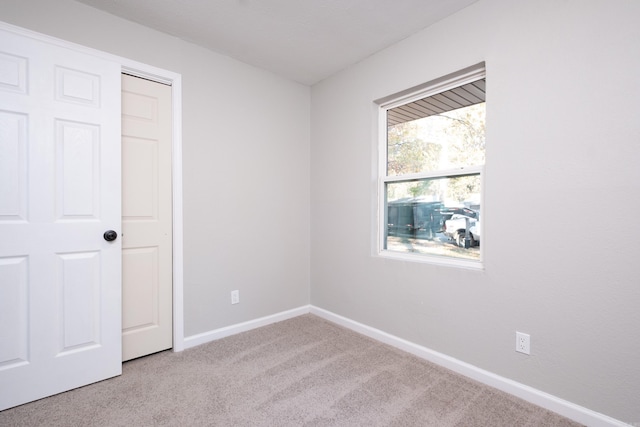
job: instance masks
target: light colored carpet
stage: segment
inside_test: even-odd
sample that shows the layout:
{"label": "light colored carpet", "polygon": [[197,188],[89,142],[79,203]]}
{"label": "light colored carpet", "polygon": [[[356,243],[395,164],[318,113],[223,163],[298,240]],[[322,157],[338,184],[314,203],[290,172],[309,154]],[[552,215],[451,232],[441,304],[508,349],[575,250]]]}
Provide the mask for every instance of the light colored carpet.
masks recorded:
{"label": "light colored carpet", "polygon": [[0,426],[439,426],[578,426],[573,421],[456,374],[416,357],[311,315],[298,317],[176,353],[168,351],[124,363],[122,376],[0,412]]}

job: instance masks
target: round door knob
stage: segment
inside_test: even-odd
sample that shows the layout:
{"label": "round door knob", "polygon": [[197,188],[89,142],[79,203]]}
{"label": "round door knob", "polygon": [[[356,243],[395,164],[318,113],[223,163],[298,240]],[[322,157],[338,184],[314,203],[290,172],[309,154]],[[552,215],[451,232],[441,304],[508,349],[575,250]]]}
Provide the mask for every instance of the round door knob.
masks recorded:
{"label": "round door knob", "polygon": [[105,232],[103,236],[106,241],[112,241],[116,239],[117,237],[117,232],[116,232],[113,230],[109,230]]}

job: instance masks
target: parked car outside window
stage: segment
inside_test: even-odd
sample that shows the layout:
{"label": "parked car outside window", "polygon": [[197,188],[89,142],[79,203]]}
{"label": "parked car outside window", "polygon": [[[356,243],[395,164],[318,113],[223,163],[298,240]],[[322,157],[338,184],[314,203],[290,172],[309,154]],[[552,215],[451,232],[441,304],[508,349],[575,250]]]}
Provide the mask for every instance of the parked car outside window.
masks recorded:
{"label": "parked car outside window", "polygon": [[481,228],[478,214],[474,212],[474,216],[458,214],[454,214],[450,219],[445,221],[445,227],[444,234],[451,239],[455,241],[457,245],[463,248],[466,248],[480,245],[481,235]]}

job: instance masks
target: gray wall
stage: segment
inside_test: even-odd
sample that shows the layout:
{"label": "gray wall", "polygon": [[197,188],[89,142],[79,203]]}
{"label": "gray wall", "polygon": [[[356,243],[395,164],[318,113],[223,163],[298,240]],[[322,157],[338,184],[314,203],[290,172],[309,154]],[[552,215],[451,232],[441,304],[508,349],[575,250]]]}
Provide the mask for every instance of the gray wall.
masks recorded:
{"label": "gray wall", "polygon": [[[481,0],[470,7],[312,87],[311,200],[311,300],[312,304],[621,420],[640,423],[640,278],[636,269],[640,256],[640,228],[635,226],[640,204],[640,49],[639,1],[534,1]],[[487,151],[483,232],[484,272],[385,259],[375,255],[376,158],[376,116],[373,101],[482,61],[487,65]],[[515,330],[531,334],[532,355],[526,356],[515,352]]]}
{"label": "gray wall", "polygon": [[[183,88],[184,276],[185,337],[306,305],[309,301],[309,172],[310,92],[309,88],[169,36],[68,0],[2,0],[0,20],[182,74]],[[240,305],[230,305],[231,289],[240,289]]]}

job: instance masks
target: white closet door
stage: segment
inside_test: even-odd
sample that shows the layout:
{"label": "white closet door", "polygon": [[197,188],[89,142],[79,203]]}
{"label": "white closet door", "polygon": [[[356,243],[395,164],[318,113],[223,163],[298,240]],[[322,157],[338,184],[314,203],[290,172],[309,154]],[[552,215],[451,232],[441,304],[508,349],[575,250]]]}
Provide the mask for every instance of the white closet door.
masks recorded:
{"label": "white closet door", "polygon": [[122,79],[122,133],[123,197],[122,201],[123,293],[123,361],[168,349],[172,347],[172,190],[171,168],[172,148],[171,86],[123,74]]}

